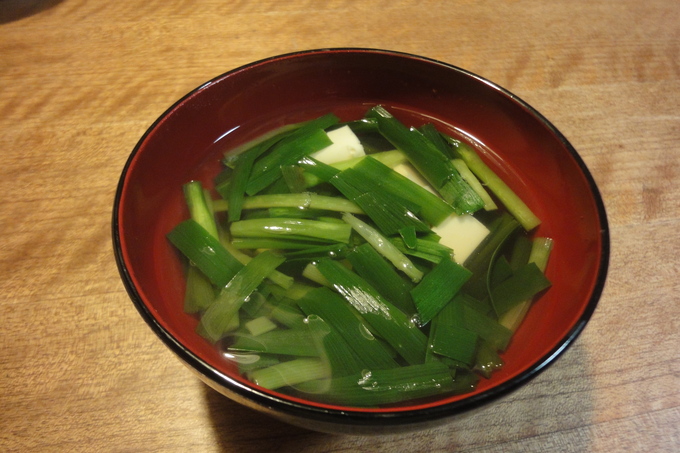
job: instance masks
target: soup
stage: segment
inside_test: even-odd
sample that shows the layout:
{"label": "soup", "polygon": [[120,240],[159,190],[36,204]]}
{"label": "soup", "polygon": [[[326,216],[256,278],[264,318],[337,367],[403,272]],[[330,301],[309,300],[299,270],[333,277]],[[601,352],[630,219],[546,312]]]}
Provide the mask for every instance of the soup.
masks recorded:
{"label": "soup", "polygon": [[205,181],[188,181],[183,188],[190,216],[167,235],[188,266],[184,310],[200,318],[198,332],[236,364],[243,375],[260,387],[320,402],[359,407],[377,407],[435,395],[468,392],[503,365],[501,356],[534,299],[551,286],[544,273],[553,240],[531,235],[540,221],[526,204],[480,159],[473,145],[438,131],[432,124],[409,128],[378,104],[357,120],[342,123],[331,113],[308,122],[284,126],[225,154],[222,171],[214,180],[215,191],[207,191]]}

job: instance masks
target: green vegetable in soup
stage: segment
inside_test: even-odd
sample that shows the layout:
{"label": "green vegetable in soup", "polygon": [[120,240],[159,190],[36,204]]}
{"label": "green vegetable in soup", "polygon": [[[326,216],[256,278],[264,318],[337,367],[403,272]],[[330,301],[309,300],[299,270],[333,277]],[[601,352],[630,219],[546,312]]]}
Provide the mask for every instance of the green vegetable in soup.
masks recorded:
{"label": "green vegetable in soup", "polygon": [[[198,318],[197,332],[222,351],[226,360],[233,360],[245,377],[261,387],[318,402],[348,406],[373,407],[473,390],[479,379],[489,379],[503,364],[502,354],[536,297],[550,286],[545,271],[553,240],[529,236],[541,220],[482,160],[473,147],[443,133],[429,123],[416,128],[406,126],[380,105],[373,107],[364,118],[342,124],[334,114],[279,128],[226,154],[223,171],[213,180],[214,190],[208,191],[211,181],[190,181],[182,187],[189,216],[166,235],[185,260],[187,271],[184,311]],[[456,254],[461,243],[469,249]],[[447,234],[462,235],[452,242]]]}

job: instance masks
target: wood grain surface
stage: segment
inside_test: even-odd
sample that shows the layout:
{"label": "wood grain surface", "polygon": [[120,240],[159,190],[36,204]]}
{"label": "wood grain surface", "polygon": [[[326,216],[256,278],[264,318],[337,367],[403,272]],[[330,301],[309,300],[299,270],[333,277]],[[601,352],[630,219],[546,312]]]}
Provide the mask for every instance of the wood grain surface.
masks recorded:
{"label": "wood grain surface", "polygon": [[[169,0],[0,0],[0,451],[327,452],[385,451],[660,452],[680,451],[680,97],[680,3],[676,0],[481,0],[267,1]],[[380,437],[331,436],[293,428],[237,405],[204,386],[161,344],[134,309],[117,274],[110,234],[111,211],[117,180],[129,153],[149,125],[180,96],[209,79],[252,60],[298,50],[344,46],[381,48],[416,53],[466,68],[509,89],[541,111],[567,136],[588,165],[603,194],[611,227],[612,251],[608,282],[595,315],[578,341],[554,366],[495,407],[431,431]]]}

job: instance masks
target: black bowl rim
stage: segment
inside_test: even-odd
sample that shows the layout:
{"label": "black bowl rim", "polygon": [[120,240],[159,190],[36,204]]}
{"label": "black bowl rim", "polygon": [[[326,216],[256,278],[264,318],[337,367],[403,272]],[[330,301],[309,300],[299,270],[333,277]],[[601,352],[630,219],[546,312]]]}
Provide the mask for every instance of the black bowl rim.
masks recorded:
{"label": "black bowl rim", "polygon": [[[119,272],[127,292],[141,316],[161,340],[186,364],[207,379],[228,390],[254,407],[265,408],[268,412],[304,420],[343,425],[355,425],[392,426],[423,423],[451,417],[483,406],[514,391],[540,374],[571,346],[583,330],[594,312],[604,289],[609,264],[610,244],[608,221],[603,199],[593,178],[584,161],[563,134],[544,116],[516,95],[487,79],[454,65],[431,58],[400,51],[355,47],[312,49],[282,54],[265,58],[240,66],[215,77],[192,90],[173,104],[151,125],[140,139],[131,153],[122,171],[115,195],[112,219],[112,235],[114,254]],[[144,303],[131,278],[124,260],[120,240],[118,212],[127,172],[139,149],[158,124],[178,106],[205,86],[248,68],[278,60],[326,53],[373,53],[405,58],[445,67],[477,80],[500,92],[521,106],[547,127],[561,142],[577,163],[587,182],[598,212],[600,223],[601,256],[595,285],[585,310],[573,327],[556,347],[538,360],[526,371],[511,379],[486,391],[458,401],[421,409],[374,412],[350,408],[337,409],[308,405],[275,396],[246,385],[225,375],[195,355],[160,325]]]}

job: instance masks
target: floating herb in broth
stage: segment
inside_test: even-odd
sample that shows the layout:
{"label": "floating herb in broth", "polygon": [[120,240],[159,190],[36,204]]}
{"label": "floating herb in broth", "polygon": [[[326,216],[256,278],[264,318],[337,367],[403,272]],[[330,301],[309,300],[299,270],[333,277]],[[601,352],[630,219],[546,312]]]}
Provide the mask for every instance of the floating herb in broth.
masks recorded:
{"label": "floating herb in broth", "polygon": [[342,124],[334,114],[279,129],[226,155],[221,173],[215,178],[215,193],[206,190],[207,182],[190,181],[183,187],[190,217],[167,234],[170,241],[187,260],[185,311],[199,317],[198,332],[222,351],[225,359],[234,361],[242,374],[259,386],[323,403],[362,407],[378,407],[421,398],[472,391],[479,379],[488,378],[503,365],[501,356],[536,296],[551,285],[544,274],[553,241],[530,235],[540,221],[516,194],[482,161],[473,148],[427,124],[417,129],[403,124],[381,106],[375,106],[361,119]]}

